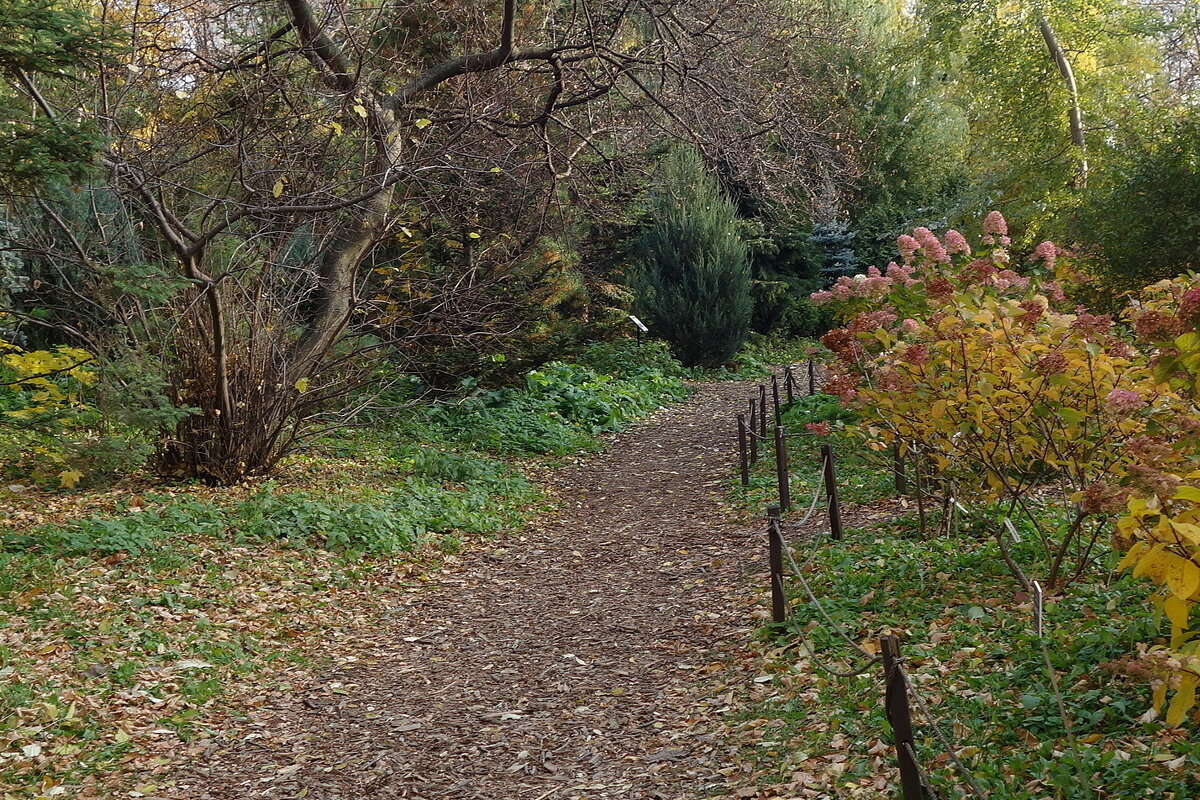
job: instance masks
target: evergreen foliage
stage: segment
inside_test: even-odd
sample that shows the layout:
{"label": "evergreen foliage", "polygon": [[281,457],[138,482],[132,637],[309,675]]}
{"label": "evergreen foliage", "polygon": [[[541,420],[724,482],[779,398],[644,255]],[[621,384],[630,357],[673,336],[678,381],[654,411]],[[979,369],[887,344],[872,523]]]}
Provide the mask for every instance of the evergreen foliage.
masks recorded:
{"label": "evergreen foliage", "polygon": [[0,0],[0,108],[0,116],[8,125],[0,140],[0,187],[25,187],[53,180],[76,180],[85,175],[102,143],[91,122],[67,117],[49,117],[33,96],[46,86],[99,64],[114,43],[113,36],[83,10],[62,7],[48,0]]}
{"label": "evergreen foliage", "polygon": [[850,277],[862,271],[862,265],[855,251],[854,242],[856,235],[847,222],[838,219],[814,225],[809,240],[820,249],[824,256],[820,274],[826,283],[832,283],[840,277]]}
{"label": "evergreen foliage", "polygon": [[693,150],[679,147],[664,162],[661,183],[652,202],[652,223],[637,244],[633,282],[643,315],[654,330],[668,342],[685,365],[715,367],[729,361],[748,335],[752,303],[748,248],[741,237],[733,204]]}

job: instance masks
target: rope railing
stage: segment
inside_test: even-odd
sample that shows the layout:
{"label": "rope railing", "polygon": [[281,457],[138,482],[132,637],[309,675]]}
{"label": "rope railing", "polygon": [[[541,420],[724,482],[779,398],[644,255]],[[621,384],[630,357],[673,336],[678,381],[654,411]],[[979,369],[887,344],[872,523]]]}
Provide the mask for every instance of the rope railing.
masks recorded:
{"label": "rope railing", "polygon": [[[750,401],[749,418],[738,413],[739,435],[743,485],[749,485],[749,465],[757,461],[757,442],[774,439],[780,503],[769,507],[767,534],[771,567],[772,623],[782,632],[793,612],[787,582],[798,585],[817,618],[816,625],[801,633],[793,627],[786,632],[817,671],[834,679],[852,679],[877,671],[884,685],[884,708],[893,734],[903,800],[941,800],[920,760],[913,735],[909,698],[914,701],[921,715],[961,779],[961,790],[966,796],[987,800],[988,796],[971,773],[906,670],[896,636],[879,636],[877,654],[868,650],[834,619],[804,573],[825,550],[817,546],[800,564],[795,557],[794,535],[806,535],[811,540],[826,536],[830,541],[841,539],[842,529],[832,446],[822,445],[818,465],[824,480],[812,488],[806,507],[798,520],[784,522],[779,515],[790,507],[790,485],[785,440],[815,435],[806,431],[789,433],[783,429],[778,378],[771,379],[773,410],[766,409],[766,383],[758,386],[758,398]],[[845,666],[819,652],[812,634],[819,631],[846,644],[849,653]],[[907,493],[907,471],[897,449],[891,468],[899,494]],[[829,527],[815,531],[807,529],[821,504],[822,493],[828,499]],[[783,392],[790,402],[796,396],[797,384],[791,366],[784,369]],[[773,435],[767,435],[767,418],[774,419]],[[957,503],[947,490],[945,502]],[[919,469],[914,474],[921,492]],[[810,362],[809,375],[815,374]],[[793,533],[785,538],[785,530]]]}
{"label": "rope railing", "polygon": [[954,745],[930,710],[921,693],[915,690],[913,681],[910,680],[902,662],[898,661],[894,667],[906,685],[909,696],[916,701],[918,708],[944,750],[973,795],[981,800],[986,800],[989,795],[978,785],[970,771],[957,755]]}
{"label": "rope railing", "polygon": [[[821,670],[836,677],[849,678],[864,674],[873,668],[880,658],[867,652],[835,623],[804,578],[803,572],[820,554],[820,550],[815,550],[802,565],[798,565],[792,552],[794,548],[783,537],[778,515],[773,515],[768,518],[772,531],[781,543],[780,550],[790,569],[791,576],[799,581],[804,589],[810,603],[816,607],[830,628],[849,644],[852,649],[867,659],[867,663],[850,671],[841,671],[827,665],[816,655],[816,649],[811,640],[798,633],[796,637],[808,652],[810,660]],[[796,527],[803,526],[815,512],[819,501],[820,488],[813,492],[813,498],[808,510]],[[784,607],[790,607],[786,593],[786,588],[779,581],[783,594]]]}

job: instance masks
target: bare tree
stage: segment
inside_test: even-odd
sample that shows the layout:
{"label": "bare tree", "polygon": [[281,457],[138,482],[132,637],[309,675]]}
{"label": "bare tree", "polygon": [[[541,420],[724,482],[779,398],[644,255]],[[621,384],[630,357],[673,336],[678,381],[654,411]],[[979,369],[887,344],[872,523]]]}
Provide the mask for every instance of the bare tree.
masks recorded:
{"label": "bare tree", "polygon": [[[762,193],[803,191],[816,163],[823,180],[844,161],[834,140],[841,126],[823,96],[825,81],[804,47],[829,40],[830,20],[811,8],[742,0],[577,0],[540,4],[404,1],[378,5],[294,0],[128,6],[123,1],[104,6],[108,19],[126,19],[132,46],[128,61],[101,72],[88,96],[74,99],[76,108],[97,116],[111,144],[104,163],[112,181],[91,191],[83,209],[94,240],[82,241],[73,223],[45,201],[38,205],[48,224],[44,247],[86,271],[104,270],[95,242],[132,235],[145,262],[165,265],[161,281],[186,287],[148,311],[143,301],[100,312],[156,347],[168,367],[175,401],[200,409],[165,440],[158,462],[163,471],[228,483],[270,469],[315,412],[365,379],[363,349],[385,347],[406,336],[500,334],[506,327],[461,324],[495,314],[489,298],[530,255],[534,241],[560,218],[573,190],[628,166],[627,154],[672,136],[691,140],[733,179]],[[404,283],[405,257],[437,238],[453,267],[423,301],[420,321],[387,311],[396,295],[379,287]]]}

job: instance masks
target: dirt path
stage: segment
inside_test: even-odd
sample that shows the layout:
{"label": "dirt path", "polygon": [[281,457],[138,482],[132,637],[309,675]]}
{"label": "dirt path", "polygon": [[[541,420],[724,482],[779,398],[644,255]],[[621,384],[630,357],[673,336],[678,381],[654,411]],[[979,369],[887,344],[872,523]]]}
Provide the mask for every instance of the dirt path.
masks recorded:
{"label": "dirt path", "polygon": [[491,550],[469,554],[459,568],[435,577],[433,586],[396,609],[392,629],[379,632],[379,650],[287,697],[270,698],[241,743],[215,743],[175,786],[172,797],[200,800],[207,798],[423,798],[433,800],[689,799],[724,795],[727,750],[706,725],[721,703],[704,688],[705,667],[747,636],[745,573],[759,569],[758,537],[733,525],[719,507],[731,477],[731,411],[748,393],[742,383],[704,385],[691,399],[616,437],[607,451],[552,473],[550,487],[559,497],[559,510]]}

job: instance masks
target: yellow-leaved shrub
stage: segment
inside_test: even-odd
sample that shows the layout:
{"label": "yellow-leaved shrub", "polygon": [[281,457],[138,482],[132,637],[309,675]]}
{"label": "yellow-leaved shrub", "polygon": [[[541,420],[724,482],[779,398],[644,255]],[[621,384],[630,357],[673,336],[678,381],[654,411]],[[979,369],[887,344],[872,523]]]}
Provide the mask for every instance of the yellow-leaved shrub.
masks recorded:
{"label": "yellow-leaved shrub", "polygon": [[[1171,623],[1171,644],[1140,654],[1159,708],[1171,693],[1167,722],[1179,725],[1195,707],[1200,670],[1200,637],[1189,620],[1200,595],[1200,417],[1195,402],[1200,390],[1200,282],[1194,274],[1152,285],[1128,312],[1127,324],[1073,305],[1062,284],[1082,279],[1057,247],[1043,242],[1019,272],[1013,269],[1005,221],[993,211],[984,222],[983,249],[976,250],[955,230],[940,237],[921,227],[897,240],[902,261],[837,283],[812,297],[815,303],[833,304],[845,323],[822,339],[836,357],[826,387],[859,413],[862,434],[872,449],[905,453],[936,486],[945,502],[989,507],[1037,532],[1046,561],[1025,569],[1048,586],[1063,590],[1093,563],[1105,537],[1125,552],[1120,567],[1156,585],[1150,600]],[[1031,580],[1008,555],[1004,528],[994,531],[1009,565],[1022,582]]]}

